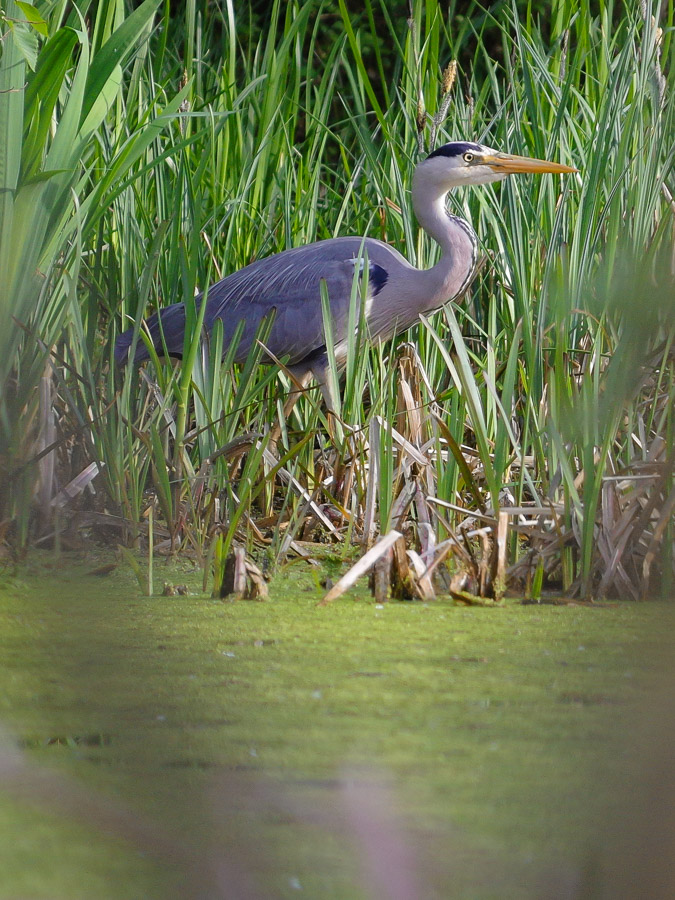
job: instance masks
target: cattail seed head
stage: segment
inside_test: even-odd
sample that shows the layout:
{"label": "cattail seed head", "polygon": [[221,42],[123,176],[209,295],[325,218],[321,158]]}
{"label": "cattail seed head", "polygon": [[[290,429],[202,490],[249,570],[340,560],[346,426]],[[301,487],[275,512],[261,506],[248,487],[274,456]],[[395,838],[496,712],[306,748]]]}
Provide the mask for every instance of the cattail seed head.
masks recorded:
{"label": "cattail seed head", "polygon": [[418,97],[416,119],[417,129],[420,134],[423,132],[426,126],[426,108],[422,91],[420,90]]}
{"label": "cattail seed head", "polygon": [[445,95],[450,92],[455,82],[457,71],[457,60],[451,60],[445,69],[442,74],[442,95]]}

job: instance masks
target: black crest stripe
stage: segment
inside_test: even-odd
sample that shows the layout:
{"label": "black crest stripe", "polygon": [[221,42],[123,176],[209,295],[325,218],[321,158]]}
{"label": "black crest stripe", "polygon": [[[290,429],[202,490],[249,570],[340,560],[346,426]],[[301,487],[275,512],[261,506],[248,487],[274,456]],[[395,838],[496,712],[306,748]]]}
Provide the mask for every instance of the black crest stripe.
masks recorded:
{"label": "black crest stripe", "polygon": [[482,152],[482,147],[476,143],[466,142],[452,142],[441,146],[432,152],[427,158],[428,159],[439,157],[455,157],[460,156],[467,152]]}

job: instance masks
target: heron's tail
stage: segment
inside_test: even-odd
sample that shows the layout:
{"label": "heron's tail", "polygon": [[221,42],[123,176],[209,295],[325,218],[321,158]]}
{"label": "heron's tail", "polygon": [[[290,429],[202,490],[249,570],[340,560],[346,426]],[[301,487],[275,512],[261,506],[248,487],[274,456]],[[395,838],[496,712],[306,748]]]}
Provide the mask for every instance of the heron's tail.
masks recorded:
{"label": "heron's tail", "polygon": [[[184,337],[185,321],[184,305],[180,303],[165,308],[160,311],[160,316],[156,313],[144,322],[143,327],[150,336],[154,347],[159,356],[166,355],[180,357],[182,353]],[[130,350],[133,341],[134,329],[133,327],[118,336],[115,343],[114,358],[117,365],[122,366],[127,364]],[[149,359],[150,355],[143,339],[139,334],[133,359],[134,364],[139,364]]]}
{"label": "heron's tail", "polygon": [[[129,353],[133,339],[134,328],[131,328],[118,336],[115,343],[114,354],[115,363],[119,366],[127,365]],[[133,362],[137,364],[149,359],[149,353],[141,337],[139,337],[136,347]]]}

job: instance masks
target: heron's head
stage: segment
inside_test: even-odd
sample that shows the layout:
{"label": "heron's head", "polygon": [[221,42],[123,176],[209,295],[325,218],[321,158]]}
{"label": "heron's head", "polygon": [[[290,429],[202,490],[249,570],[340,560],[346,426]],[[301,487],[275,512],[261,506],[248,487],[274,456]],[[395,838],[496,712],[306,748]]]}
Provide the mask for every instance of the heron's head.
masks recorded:
{"label": "heron's head", "polygon": [[451,188],[468,184],[484,184],[503,180],[506,176],[516,173],[572,173],[579,170],[563,164],[503,153],[480,144],[469,142],[450,142],[436,149],[424,160],[418,166],[419,173],[447,190]]}

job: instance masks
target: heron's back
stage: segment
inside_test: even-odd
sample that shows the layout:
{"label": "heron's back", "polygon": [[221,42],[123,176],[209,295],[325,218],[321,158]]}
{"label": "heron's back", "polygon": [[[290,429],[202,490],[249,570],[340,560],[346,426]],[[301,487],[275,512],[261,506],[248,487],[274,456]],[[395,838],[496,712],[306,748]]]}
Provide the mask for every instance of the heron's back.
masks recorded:
{"label": "heron's back", "polygon": [[[209,334],[219,318],[222,322],[225,352],[244,323],[235,354],[235,361],[245,361],[264,318],[269,315],[273,319],[266,345],[277,358],[286,357],[290,365],[296,365],[325,346],[320,285],[325,284],[331,308],[333,333],[337,342],[345,338],[356,269],[361,273],[368,262],[368,296],[374,297],[403,272],[413,270],[408,262],[392,247],[375,239],[355,237],[339,237],[291,249],[254,262],[208,287],[203,327]],[[184,302],[161,309],[144,323],[158,355],[183,356],[186,319]],[[117,364],[125,364],[133,339],[133,327],[119,336],[114,347]],[[137,364],[149,358],[149,352],[140,338],[133,358]],[[195,305],[199,310],[204,294],[195,297]]]}

